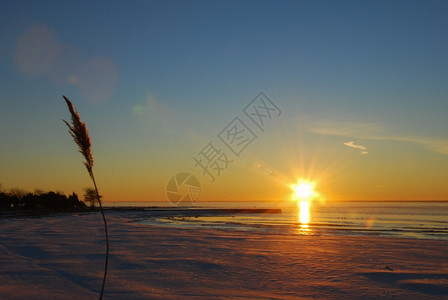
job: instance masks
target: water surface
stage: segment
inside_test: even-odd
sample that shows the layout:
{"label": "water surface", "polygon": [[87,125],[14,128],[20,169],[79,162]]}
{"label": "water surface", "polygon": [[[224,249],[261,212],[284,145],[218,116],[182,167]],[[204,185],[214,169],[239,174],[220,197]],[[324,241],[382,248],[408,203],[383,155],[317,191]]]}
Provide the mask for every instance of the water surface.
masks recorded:
{"label": "water surface", "polygon": [[[168,215],[153,216],[149,210],[145,215],[139,215],[138,222],[150,225],[174,226],[202,228],[206,227],[229,230],[253,231],[251,230],[304,235],[353,235],[448,240],[448,202],[329,202],[323,203],[311,202],[307,212],[303,211],[304,207],[298,203],[288,202],[281,203],[269,202],[205,202],[196,204],[194,208],[282,208],[282,214],[235,214],[217,213],[201,215],[199,212],[196,216]],[[309,217],[303,219],[304,213]],[[158,206],[153,202],[150,206]]]}

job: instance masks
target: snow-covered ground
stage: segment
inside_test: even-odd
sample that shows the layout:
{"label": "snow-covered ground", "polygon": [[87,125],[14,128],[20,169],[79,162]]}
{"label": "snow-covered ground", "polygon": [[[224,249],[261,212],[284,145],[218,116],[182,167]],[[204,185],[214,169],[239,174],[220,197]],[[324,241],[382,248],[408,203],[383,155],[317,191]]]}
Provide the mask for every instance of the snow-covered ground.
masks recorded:
{"label": "snow-covered ground", "polygon": [[[205,228],[201,229],[149,226],[134,222],[123,213],[112,213],[107,215],[110,233],[110,251],[109,270],[105,290],[104,299],[346,299],[375,299],[379,298],[410,299],[435,299],[448,298],[448,241],[368,237],[312,236],[292,234],[279,234],[253,231],[245,232]],[[101,287],[104,264],[105,243],[101,216],[97,213],[75,215],[71,214],[34,218],[0,218],[0,299],[97,299]]]}

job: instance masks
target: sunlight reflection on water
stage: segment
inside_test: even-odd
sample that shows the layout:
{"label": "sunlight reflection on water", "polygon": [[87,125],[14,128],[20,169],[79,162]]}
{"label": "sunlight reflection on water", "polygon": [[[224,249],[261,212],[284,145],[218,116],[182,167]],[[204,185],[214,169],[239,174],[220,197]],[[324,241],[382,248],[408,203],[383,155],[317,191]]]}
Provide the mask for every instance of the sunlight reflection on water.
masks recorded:
{"label": "sunlight reflection on water", "polygon": [[283,213],[269,214],[236,214],[220,213],[196,215],[191,213],[184,215],[180,212],[176,214],[171,213],[168,208],[165,212],[156,207],[154,213],[149,209],[142,212],[126,212],[127,215],[137,214],[138,218],[137,222],[149,225],[156,225],[201,228],[214,228],[230,230],[258,231],[282,233],[294,233],[300,235],[336,235],[379,236],[444,240],[448,240],[448,202],[329,202],[325,203],[313,200],[299,199],[283,203],[263,202],[243,202],[208,203],[202,207],[197,206],[196,208],[264,208],[281,207]]}
{"label": "sunlight reflection on water", "polygon": [[299,215],[299,222],[303,225],[309,226],[307,225],[310,221],[310,202],[305,200],[299,202],[299,211],[298,209]]}
{"label": "sunlight reflection on water", "polygon": [[308,235],[312,234],[312,230],[310,229],[309,224],[311,216],[310,211],[310,201],[304,200],[298,202],[298,204],[297,217],[300,224],[297,230],[297,233],[301,235]]}

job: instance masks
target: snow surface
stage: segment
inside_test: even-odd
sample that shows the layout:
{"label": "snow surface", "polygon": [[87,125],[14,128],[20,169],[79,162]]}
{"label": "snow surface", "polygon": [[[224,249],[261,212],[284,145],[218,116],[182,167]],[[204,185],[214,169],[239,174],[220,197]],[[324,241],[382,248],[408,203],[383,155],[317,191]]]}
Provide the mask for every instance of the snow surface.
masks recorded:
{"label": "snow surface", "polygon": [[[141,225],[122,213],[109,213],[110,249],[109,271],[106,284],[104,299],[379,299],[448,299],[448,241],[368,237],[312,236],[293,234],[280,234],[254,231],[248,232],[226,230],[181,228]],[[102,219],[99,213],[65,214],[34,218],[0,218],[0,299],[97,299],[101,287],[104,264],[105,243]]]}

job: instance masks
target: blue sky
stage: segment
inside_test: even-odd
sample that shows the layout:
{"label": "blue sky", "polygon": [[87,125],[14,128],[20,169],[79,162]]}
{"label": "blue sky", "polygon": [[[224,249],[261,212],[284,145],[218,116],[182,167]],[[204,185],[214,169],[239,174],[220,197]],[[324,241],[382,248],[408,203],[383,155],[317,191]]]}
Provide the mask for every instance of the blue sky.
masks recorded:
{"label": "blue sky", "polygon": [[[317,177],[328,198],[343,199],[359,199],[366,190],[372,198],[437,198],[448,198],[448,191],[440,178],[448,164],[447,102],[448,88],[448,3],[444,1],[128,1],[103,1],[92,3],[85,1],[2,1],[0,12],[0,168],[0,182],[6,187],[59,189],[68,192],[89,185],[76,152],[60,119],[69,117],[60,95],[65,94],[72,100],[91,131],[98,170],[107,198],[118,201],[132,189],[136,200],[159,200],[170,174],[183,170],[201,175],[190,159],[229,122],[261,90],[282,107],[283,114],[259,140],[239,165],[228,171],[228,178],[208,187],[203,197],[225,199],[246,188],[260,191],[254,194],[241,192],[241,199],[257,198],[271,182],[247,166],[272,163],[282,181],[294,181],[296,177]],[[334,163],[346,174],[342,176],[333,171],[323,177],[325,166],[312,166],[311,161]],[[272,184],[272,198],[282,198],[288,191],[285,184]],[[247,179],[241,186],[229,179],[240,176]],[[366,152],[343,144],[350,142],[367,148]],[[391,163],[397,174],[389,179]],[[428,182],[428,173],[437,178]],[[118,191],[117,182],[123,185],[122,192]],[[386,192],[376,192],[383,185]]]}

